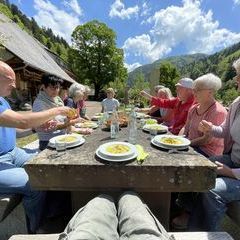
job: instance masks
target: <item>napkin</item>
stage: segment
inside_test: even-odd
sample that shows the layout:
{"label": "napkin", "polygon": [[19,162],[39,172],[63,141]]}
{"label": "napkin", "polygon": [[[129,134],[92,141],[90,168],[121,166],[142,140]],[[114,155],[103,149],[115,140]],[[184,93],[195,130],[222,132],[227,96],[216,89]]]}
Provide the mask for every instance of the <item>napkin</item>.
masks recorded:
{"label": "napkin", "polygon": [[137,162],[141,164],[142,163],[143,163],[146,158],[147,158],[149,154],[148,153],[144,151],[143,147],[141,145],[137,144],[138,145],[135,145],[137,149],[138,154],[137,158]]}

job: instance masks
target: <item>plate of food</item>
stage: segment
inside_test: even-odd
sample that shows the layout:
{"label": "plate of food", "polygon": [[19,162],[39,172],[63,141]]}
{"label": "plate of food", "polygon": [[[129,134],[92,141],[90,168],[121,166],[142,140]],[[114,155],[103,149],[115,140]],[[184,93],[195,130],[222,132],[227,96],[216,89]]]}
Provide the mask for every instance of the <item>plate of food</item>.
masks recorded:
{"label": "plate of food", "polygon": [[171,148],[178,148],[180,147],[185,148],[189,146],[191,142],[187,138],[180,136],[170,135],[164,134],[166,135],[158,135],[153,138],[153,142],[158,143],[159,143],[163,146],[165,146]]}
{"label": "plate of food", "polygon": [[60,142],[65,142],[66,144],[66,148],[69,148],[81,145],[82,144],[85,142],[85,139],[80,135],[72,133],[73,134],[67,134],[56,136],[54,137],[49,140],[49,144],[48,145],[53,148],[55,148],[55,144],[56,140]]}
{"label": "plate of food", "polygon": [[97,113],[90,119],[93,121],[97,121],[103,117],[103,113]]}
{"label": "plate of food", "polygon": [[[124,117],[119,117],[118,120],[119,126],[122,127],[127,127],[128,125],[128,118],[123,116]],[[111,119],[107,120],[105,123],[106,127],[110,129],[111,123]]]}
{"label": "plate of food", "polygon": [[135,158],[137,154],[137,150],[135,146],[132,144],[125,142],[109,142],[104,144],[103,144],[97,149],[96,154],[100,155],[101,158],[110,159],[117,161],[126,161]]}
{"label": "plate of food", "polygon": [[77,123],[76,122],[75,127],[80,128],[89,128],[96,129],[98,126],[98,124],[94,122],[90,121],[86,121],[81,123]]}
{"label": "plate of food", "polygon": [[148,132],[152,130],[156,130],[157,133],[167,132],[168,131],[168,127],[164,125],[160,124],[146,124],[143,126],[143,130],[145,131],[149,131]]}
{"label": "plate of food", "polygon": [[144,113],[138,112],[137,111],[136,116],[138,119],[143,119],[150,118],[150,116]]}

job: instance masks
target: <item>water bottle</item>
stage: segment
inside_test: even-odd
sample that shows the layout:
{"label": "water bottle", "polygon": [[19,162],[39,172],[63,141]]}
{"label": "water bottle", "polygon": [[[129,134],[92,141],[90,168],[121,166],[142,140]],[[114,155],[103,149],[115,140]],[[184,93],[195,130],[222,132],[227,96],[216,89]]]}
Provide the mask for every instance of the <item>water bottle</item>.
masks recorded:
{"label": "water bottle", "polygon": [[132,109],[131,113],[130,111],[129,120],[129,143],[134,144],[136,144],[137,140],[137,120],[136,113],[134,109]]}
{"label": "water bottle", "polygon": [[111,125],[110,129],[111,133],[111,138],[117,138],[119,133],[119,125],[117,112],[115,109],[112,114],[111,121]]}
{"label": "water bottle", "polygon": [[100,121],[101,122],[101,126],[103,127],[109,119],[109,116],[108,111],[107,113],[105,106],[104,109],[103,114]]}

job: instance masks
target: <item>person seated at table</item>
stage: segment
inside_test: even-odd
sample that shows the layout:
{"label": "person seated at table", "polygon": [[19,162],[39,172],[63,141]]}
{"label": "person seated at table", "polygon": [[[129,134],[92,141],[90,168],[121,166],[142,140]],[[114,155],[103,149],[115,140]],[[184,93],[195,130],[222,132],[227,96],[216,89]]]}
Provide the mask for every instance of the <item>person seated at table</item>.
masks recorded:
{"label": "person seated at table", "polygon": [[[86,120],[90,120],[90,119],[86,114],[86,105],[85,101],[87,98],[88,94],[90,90],[88,86],[84,86],[78,83],[74,83],[70,86],[69,91],[69,97],[66,98],[64,102],[64,105],[77,110],[77,111],[79,122],[85,122]],[[71,129],[71,131],[83,134],[90,134],[92,133],[92,129],[88,128],[75,128],[74,125]]]}
{"label": "person seated at table", "polygon": [[174,240],[174,237],[169,235],[150,210],[137,194],[133,192],[126,192],[120,196],[116,209],[114,200],[111,196],[102,194],[88,202],[88,203],[75,214],[63,232],[59,235],[58,240],[67,240],[80,239],[93,240],[102,239],[106,240],[129,239],[144,240],[148,239],[155,240]]}
{"label": "person seated at table", "polygon": [[62,89],[64,88],[60,89],[59,96],[62,100],[65,106],[65,101],[67,100],[68,96],[68,90],[66,89]]}
{"label": "person seated at table", "polygon": [[144,91],[141,91],[141,95],[147,99],[151,100],[151,105],[153,106],[157,106],[162,108],[173,109],[173,117],[171,125],[169,128],[170,132],[176,135],[178,134],[185,124],[190,107],[193,105],[194,101],[193,90],[192,91],[193,85],[193,80],[189,78],[181,78],[176,85],[177,97],[169,99],[164,99],[151,96],[151,95]]}
{"label": "person seated at table", "polygon": [[[185,207],[191,208],[190,217],[179,218],[179,223],[185,224],[187,221],[188,223],[189,230],[194,230],[215,231],[219,230],[220,225],[227,209],[227,205],[232,202],[240,200],[240,156],[239,152],[240,148],[240,140],[239,136],[240,126],[240,97],[237,97],[230,106],[226,119],[220,126],[213,125],[212,123],[205,120],[202,120],[199,125],[199,130],[206,134],[210,134],[215,137],[224,139],[224,150],[223,155],[210,157],[209,159],[217,165],[217,173],[218,175],[216,179],[215,187],[208,192],[198,193],[198,194],[193,206],[193,201],[189,201],[185,203]],[[235,69],[237,75],[233,78],[236,80],[238,87],[238,91],[240,91],[240,58],[234,62],[233,66]]]}
{"label": "person seated at table", "polygon": [[193,84],[193,90],[195,99],[197,104],[193,105],[189,111],[187,119],[184,130],[184,134],[191,142],[191,146],[198,152],[202,154],[207,157],[214,156],[222,154],[223,150],[223,139],[216,138],[208,134],[204,134],[198,130],[198,126],[201,121],[204,120],[212,122],[215,125],[220,125],[226,119],[227,112],[224,106],[215,99],[215,95],[217,91],[221,88],[222,84],[221,79],[213,74],[209,73],[211,74],[206,74],[196,79]]}
{"label": "person seated at table", "polygon": [[[61,84],[63,80],[56,76],[49,74],[44,74],[41,79],[42,87],[33,104],[33,112],[38,112],[60,106],[64,106],[63,102],[59,96],[58,96]],[[67,118],[59,115],[55,117],[54,122],[55,120],[55,127],[51,129],[48,131],[43,130],[40,126],[40,128],[35,128],[36,131],[38,135],[39,141],[39,148],[41,151],[45,149],[48,145],[50,139],[55,136],[65,134],[67,126],[68,127],[69,127],[75,123],[76,123],[76,120],[65,121],[67,120]]]}
{"label": "person seated at table", "polygon": [[114,110],[118,111],[118,109],[120,105],[119,101],[118,100],[114,98],[115,94],[114,90],[112,89],[114,88],[109,88],[106,90],[107,98],[104,99],[101,104],[102,106],[102,111],[101,109],[102,114],[104,112],[112,112]]}
{"label": "person seated at table", "polygon": [[79,101],[80,109],[80,117],[84,118],[82,119],[90,120],[90,118],[87,114],[86,101],[90,92],[90,88],[87,86],[83,86],[85,87],[84,91],[84,95],[82,100]]}
{"label": "person seated at table", "polygon": [[[136,110],[139,112],[143,112],[149,114],[150,116],[158,121],[158,123],[162,123],[170,127],[173,116],[173,109],[161,108],[157,106],[152,106],[149,108],[140,108]],[[163,99],[168,99],[172,98],[172,94],[170,89],[169,88],[161,87],[158,91],[156,97]]]}
{"label": "person seated at table", "polygon": [[[154,117],[161,117],[160,113],[159,108],[155,108],[157,109],[153,109],[151,112],[151,116]],[[158,96],[158,91],[166,86],[161,85],[157,85],[155,86],[154,87],[154,96],[158,97],[156,96]]]}
{"label": "person seated at table", "polygon": [[59,107],[36,113],[29,112],[19,113],[12,110],[5,98],[11,94],[11,92],[16,86],[15,74],[12,68],[4,62],[0,61],[0,140],[0,195],[5,195],[19,194],[23,195],[23,204],[27,219],[27,227],[29,233],[35,233],[40,223],[42,217],[45,201],[45,192],[35,191],[31,189],[29,182],[29,178],[23,167],[23,165],[33,157],[36,153],[25,150],[16,146],[16,128],[25,129],[39,126],[44,124],[45,128],[51,128],[51,124],[45,123],[58,115],[67,115],[70,109],[66,107]]}

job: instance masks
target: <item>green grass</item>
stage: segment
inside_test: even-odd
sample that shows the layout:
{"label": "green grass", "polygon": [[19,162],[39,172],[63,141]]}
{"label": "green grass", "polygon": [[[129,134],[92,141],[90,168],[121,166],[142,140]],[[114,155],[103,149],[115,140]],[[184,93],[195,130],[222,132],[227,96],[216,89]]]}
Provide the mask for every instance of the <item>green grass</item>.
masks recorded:
{"label": "green grass", "polygon": [[21,138],[17,138],[17,145],[18,147],[22,147],[28,144],[29,143],[34,141],[37,140],[38,136],[37,138],[37,134],[31,134],[31,135]]}

